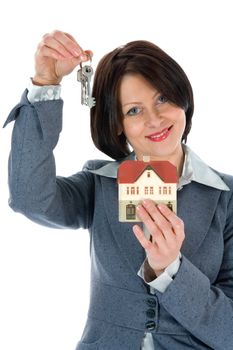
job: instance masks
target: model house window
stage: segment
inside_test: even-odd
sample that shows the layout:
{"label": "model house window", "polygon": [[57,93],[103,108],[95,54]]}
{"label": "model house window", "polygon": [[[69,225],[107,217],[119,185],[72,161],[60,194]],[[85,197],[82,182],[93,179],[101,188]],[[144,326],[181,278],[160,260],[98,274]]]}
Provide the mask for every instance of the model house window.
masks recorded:
{"label": "model house window", "polygon": [[135,194],[135,187],[131,187],[131,195]]}
{"label": "model house window", "polygon": [[160,185],[159,189],[159,193],[161,196],[162,192],[162,187]]}
{"label": "model house window", "polygon": [[127,187],[126,190],[127,195],[129,195],[129,187]]}
{"label": "model house window", "polygon": [[163,188],[163,194],[167,194],[167,187],[165,185]]}
{"label": "model house window", "polygon": [[147,172],[147,177],[149,178],[151,174],[150,175],[150,171]]}
{"label": "model house window", "polygon": [[168,190],[169,196],[171,193],[171,185],[170,187],[169,185]]}
{"label": "model house window", "polygon": [[154,193],[154,188],[152,187],[150,187],[150,194],[153,195]]}
{"label": "model house window", "polygon": [[146,196],[149,192],[149,188],[147,187],[145,187],[144,192]]}
{"label": "model house window", "polygon": [[139,194],[139,187],[136,187],[136,194]]}

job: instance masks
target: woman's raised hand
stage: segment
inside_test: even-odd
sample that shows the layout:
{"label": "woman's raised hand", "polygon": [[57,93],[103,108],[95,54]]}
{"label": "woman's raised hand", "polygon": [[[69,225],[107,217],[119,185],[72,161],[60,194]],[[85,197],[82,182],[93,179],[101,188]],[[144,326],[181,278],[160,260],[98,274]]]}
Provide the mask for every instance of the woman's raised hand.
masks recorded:
{"label": "woman's raised hand", "polygon": [[33,78],[33,83],[37,85],[55,85],[59,84],[64,76],[70,74],[73,70],[80,62],[84,62],[89,60],[92,55],[92,51],[88,50],[84,51],[81,47],[71,35],[67,33],[60,31],[56,30],[51,33],[45,34],[42,39],[37,48],[35,56],[35,74]]}

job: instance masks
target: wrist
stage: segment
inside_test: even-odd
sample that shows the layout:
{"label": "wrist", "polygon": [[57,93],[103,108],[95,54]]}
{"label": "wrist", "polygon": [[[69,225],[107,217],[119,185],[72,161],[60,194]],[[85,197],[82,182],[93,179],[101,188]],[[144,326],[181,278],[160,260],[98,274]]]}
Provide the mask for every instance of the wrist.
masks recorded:
{"label": "wrist", "polygon": [[148,259],[146,259],[144,265],[144,274],[146,282],[148,283],[154,280],[155,279],[164,272],[164,269],[158,270],[154,270],[150,265],[148,261]]}
{"label": "wrist", "polygon": [[52,81],[41,79],[40,77],[34,76],[35,77],[31,78],[32,84],[38,86],[44,86],[55,85],[59,85],[61,81],[62,80],[50,80]]}

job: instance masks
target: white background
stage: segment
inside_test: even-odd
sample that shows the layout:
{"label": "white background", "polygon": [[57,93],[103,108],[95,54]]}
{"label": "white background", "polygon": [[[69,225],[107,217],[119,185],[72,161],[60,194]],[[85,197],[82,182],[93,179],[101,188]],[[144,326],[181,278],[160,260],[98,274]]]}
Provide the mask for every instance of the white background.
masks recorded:
{"label": "white background", "polygon": [[[28,0],[15,1],[9,0],[4,2],[0,12],[0,121],[2,125],[10,110],[18,102],[23,91],[27,86],[29,77],[33,75],[34,53],[42,35],[55,29],[63,30],[72,34],[80,43],[83,49],[91,49],[94,53],[93,64],[94,68],[103,54],[131,40],[143,39],[153,41],[174,58],[185,70],[193,86],[195,101],[195,113],[193,119],[193,127],[188,143],[205,161],[218,170],[233,174],[232,149],[232,104],[233,60],[232,39],[233,27],[231,1],[196,0],[110,1],[91,1]],[[5,129],[0,129],[0,312],[0,350],[20,349],[25,350],[74,350],[81,335],[87,313],[89,292],[89,248],[88,231],[52,230],[34,224],[19,214],[14,213],[8,206],[7,165],[13,123]],[[76,81],[76,71],[63,81],[62,96],[65,102],[64,109],[64,125],[59,144],[56,149],[57,171],[58,175],[69,175],[81,169],[86,159],[107,158],[94,149],[89,133],[89,118],[88,109],[80,104],[80,87]]]}

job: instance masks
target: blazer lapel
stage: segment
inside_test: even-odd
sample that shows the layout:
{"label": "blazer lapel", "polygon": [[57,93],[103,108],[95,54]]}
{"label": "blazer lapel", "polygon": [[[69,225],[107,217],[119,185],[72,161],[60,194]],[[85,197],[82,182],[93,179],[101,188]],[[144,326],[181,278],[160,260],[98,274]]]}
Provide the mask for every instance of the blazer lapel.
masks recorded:
{"label": "blazer lapel", "polygon": [[129,223],[119,222],[118,215],[118,185],[116,179],[102,177],[102,181],[104,184],[103,189],[104,187],[105,191],[103,191],[105,211],[107,214],[108,221],[113,235],[121,253],[126,261],[127,261],[135,273],[137,273],[139,269],[145,258],[145,252],[136,238],[132,230],[132,228],[135,223]]}
{"label": "blazer lapel", "polygon": [[184,221],[185,231],[185,239],[181,250],[183,254],[189,258],[195,254],[202,243],[208,231],[212,221],[216,208],[221,192],[221,191],[198,183],[194,181],[188,185],[184,186],[177,194],[177,215]]}

